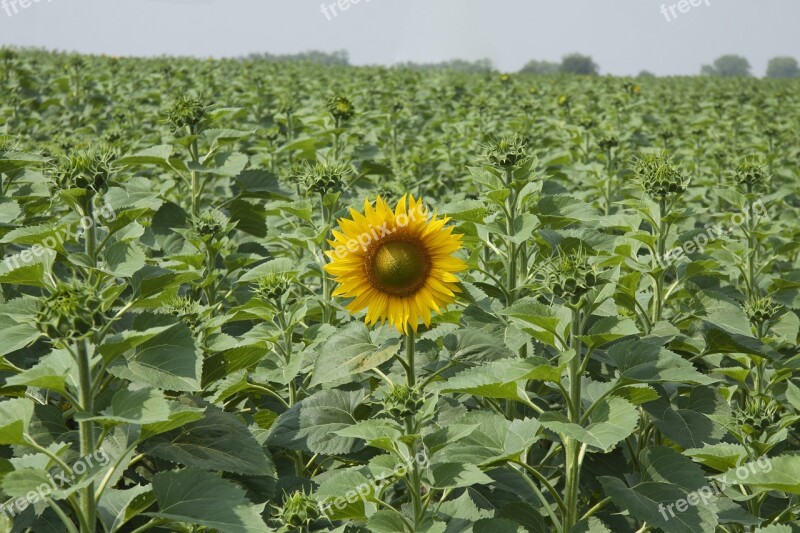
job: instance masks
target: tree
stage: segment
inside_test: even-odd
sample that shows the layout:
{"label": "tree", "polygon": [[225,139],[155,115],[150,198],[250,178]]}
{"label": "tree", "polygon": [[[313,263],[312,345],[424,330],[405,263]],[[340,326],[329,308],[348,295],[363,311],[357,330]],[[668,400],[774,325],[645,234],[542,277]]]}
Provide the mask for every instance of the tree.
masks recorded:
{"label": "tree", "polygon": [[651,72],[646,70],[642,70],[638,75],[637,77],[641,79],[647,79],[654,78],[657,76]]}
{"label": "tree", "polygon": [[590,56],[585,56],[576,53],[565,56],[562,60],[560,68],[560,72],[569,74],[588,75],[598,75],[598,65],[594,62]]}
{"label": "tree", "polygon": [[545,61],[531,60],[521,69],[520,73],[547,74],[554,74],[559,72],[560,68],[560,64],[558,63]]}
{"label": "tree", "polygon": [[726,55],[720,57],[714,61],[713,65],[706,65],[702,67],[701,74],[710,76],[727,77],[747,77],[751,76],[750,71],[751,67],[748,60],[742,56],[732,55]]}
{"label": "tree", "polygon": [[800,77],[800,70],[797,59],[790,57],[775,57],[769,61],[766,76],[769,78],[793,78]]}

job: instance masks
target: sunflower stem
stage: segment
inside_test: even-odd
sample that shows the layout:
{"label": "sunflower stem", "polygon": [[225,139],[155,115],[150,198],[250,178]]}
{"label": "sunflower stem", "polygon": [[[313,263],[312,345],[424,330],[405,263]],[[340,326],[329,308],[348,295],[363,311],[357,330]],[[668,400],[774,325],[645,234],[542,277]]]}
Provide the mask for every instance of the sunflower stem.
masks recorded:
{"label": "sunflower stem", "polygon": [[407,374],[407,382],[409,387],[412,388],[416,385],[415,366],[415,333],[413,330],[409,330],[406,340],[406,354],[407,366],[406,370]]}
{"label": "sunflower stem", "polygon": [[[91,372],[91,360],[88,350],[86,340],[80,340],[77,346],[78,357],[77,364],[79,371],[80,395],[80,412],[85,413],[92,417],[94,413]],[[82,529],[82,533],[93,533],[95,530],[96,516],[94,492],[94,483],[90,483],[87,487],[82,488],[79,495],[81,512],[85,518],[86,523]],[[90,421],[84,420],[79,422],[80,450],[81,456],[86,457],[95,452],[94,423]]]}
{"label": "sunflower stem", "polygon": [[[570,437],[565,437],[564,441],[566,477],[564,501],[567,513],[564,522],[564,530],[569,532],[576,523],[578,518],[578,506],[581,464],[583,455],[580,442]],[[576,305],[573,309],[573,314],[570,341],[570,346],[574,353],[568,367],[569,389],[569,421],[575,424],[580,424],[582,415],[581,394],[581,381],[582,355],[581,342],[579,338],[581,334],[581,305]]]}

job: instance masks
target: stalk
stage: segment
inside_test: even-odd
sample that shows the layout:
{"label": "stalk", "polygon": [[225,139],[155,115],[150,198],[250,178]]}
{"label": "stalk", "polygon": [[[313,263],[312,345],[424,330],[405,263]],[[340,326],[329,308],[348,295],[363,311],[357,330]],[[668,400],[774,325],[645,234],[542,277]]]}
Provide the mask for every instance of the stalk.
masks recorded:
{"label": "stalk", "polygon": [[[196,170],[190,170],[191,180],[191,212],[194,217],[199,216],[200,202],[200,183],[198,174]],[[194,164],[199,164],[199,151],[197,141],[197,139],[193,139],[190,148],[190,155]],[[194,137],[197,133],[194,126],[189,126],[189,134]]]}
{"label": "stalk", "polygon": [[760,291],[758,290],[756,276],[756,265],[758,246],[755,234],[756,224],[754,217],[755,215],[753,201],[752,188],[748,185],[747,203],[748,215],[748,225],[747,238],[748,252],[747,256],[748,262],[748,271],[749,291],[751,297],[758,297]]}
{"label": "stalk", "polygon": [[[666,199],[661,199],[659,203],[659,226],[657,238],[657,257],[656,264],[658,264],[658,260],[664,260],[666,252],[667,225],[665,219],[667,212]],[[655,284],[653,302],[652,324],[654,325],[661,320],[663,305],[663,289],[666,267],[662,267],[655,279]]]}
{"label": "stalk", "polygon": [[[564,441],[566,477],[564,502],[566,510],[566,515],[564,521],[564,530],[569,532],[578,520],[578,502],[582,456],[581,443],[574,439],[565,436]],[[571,329],[570,348],[576,352],[568,366],[569,390],[569,419],[572,423],[581,424],[582,411],[581,400],[581,344],[579,339],[581,324],[581,310],[580,305],[573,307],[573,313]]]}
{"label": "stalk", "polygon": [[[412,464],[410,484],[410,490],[414,515],[414,521],[415,531],[422,518],[421,481],[419,466],[416,460],[416,443],[409,443],[408,446]],[[413,388],[416,384],[415,367],[415,334],[413,330],[409,330],[406,339],[406,345],[407,383],[409,388]],[[405,420],[407,436],[413,435],[416,431],[414,424],[414,415],[409,415]]]}
{"label": "stalk", "polygon": [[408,387],[411,388],[416,385],[415,366],[415,334],[413,330],[409,330],[406,339],[406,345],[407,379]]}
{"label": "stalk", "polygon": [[[513,181],[513,171],[507,168],[506,173],[506,184],[509,191],[509,196],[506,200],[506,209],[507,213],[506,222],[506,232],[509,237],[506,244],[508,257],[507,272],[507,306],[512,305],[515,299],[515,292],[517,287],[518,277],[518,268],[517,261],[518,249],[516,244],[511,240],[511,236],[514,232],[515,228],[517,205],[517,199],[512,185]],[[512,420],[515,416],[515,404],[513,400],[507,400],[506,407],[506,417]],[[527,346],[520,347],[520,357],[527,357]]]}
{"label": "stalk", "polygon": [[[81,340],[77,345],[80,392],[81,412],[92,415],[94,410],[92,389],[91,368],[91,363],[86,340]],[[86,525],[81,528],[81,533],[94,533],[96,521],[96,502],[94,496],[94,482],[79,491],[81,513],[85,516]],[[94,453],[95,447],[94,425],[92,421],[82,420],[79,424],[80,452],[82,457],[86,457]]]}

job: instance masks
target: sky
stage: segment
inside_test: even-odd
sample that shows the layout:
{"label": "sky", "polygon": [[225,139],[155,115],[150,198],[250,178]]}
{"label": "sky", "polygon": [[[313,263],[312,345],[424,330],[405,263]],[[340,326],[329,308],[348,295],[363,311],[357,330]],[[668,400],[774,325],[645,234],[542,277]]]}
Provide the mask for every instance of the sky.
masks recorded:
{"label": "sky", "polygon": [[769,59],[776,56],[800,57],[800,0],[684,0],[682,13],[676,0],[439,0],[0,0],[0,45],[27,46],[110,55],[188,55],[202,57],[240,56],[255,52],[286,53],[347,50],[352,64],[393,64],[406,61],[435,62],[457,58],[474,59],[489,58],[500,71],[516,72],[530,59],[557,61],[566,54],[576,52],[591,55],[604,74],[634,75],[645,69],[659,75],[692,75],[719,56],[731,53],[748,57],[755,75],[763,75]]}

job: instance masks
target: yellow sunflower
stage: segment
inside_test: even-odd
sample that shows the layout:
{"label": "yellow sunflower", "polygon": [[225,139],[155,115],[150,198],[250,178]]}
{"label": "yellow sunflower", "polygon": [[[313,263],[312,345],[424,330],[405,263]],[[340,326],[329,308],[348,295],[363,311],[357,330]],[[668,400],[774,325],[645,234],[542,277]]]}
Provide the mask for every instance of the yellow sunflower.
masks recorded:
{"label": "yellow sunflower", "polygon": [[406,194],[393,210],[378,196],[374,208],[369,199],[365,200],[363,214],[351,209],[351,218],[338,220],[341,231],[333,231],[334,239],[328,241],[333,249],[325,252],[331,261],[324,267],[339,285],[332,295],[355,299],[346,308],[354,313],[367,308],[366,321],[370,326],[379,321],[389,323],[403,333],[407,333],[409,326],[416,333],[420,318],[426,326],[430,325],[432,311],[440,313],[442,308],[454,301],[458,280],[454,273],[467,269],[465,262],[451,255],[461,248],[463,235],[452,234],[453,227],[444,227],[450,218],[437,218],[436,213],[431,216],[420,200]]}

